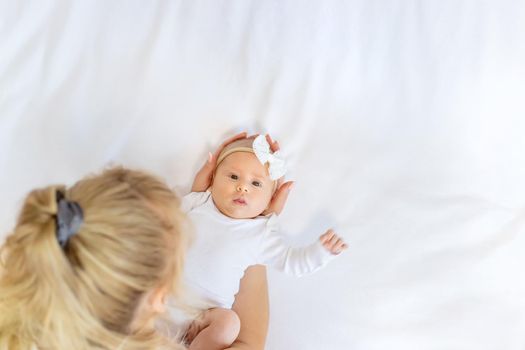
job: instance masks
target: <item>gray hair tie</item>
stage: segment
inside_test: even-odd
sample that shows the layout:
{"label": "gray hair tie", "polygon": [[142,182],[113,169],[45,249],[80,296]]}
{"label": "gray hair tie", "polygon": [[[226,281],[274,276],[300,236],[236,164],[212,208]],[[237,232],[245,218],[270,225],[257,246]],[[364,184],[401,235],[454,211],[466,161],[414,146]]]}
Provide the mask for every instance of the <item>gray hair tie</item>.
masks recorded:
{"label": "gray hair tie", "polygon": [[57,191],[57,207],[56,221],[57,231],[56,233],[58,242],[63,249],[66,246],[71,236],[75,235],[78,231],[83,222],[83,213],[82,209],[78,203],[73,201],[68,201],[61,192]]}

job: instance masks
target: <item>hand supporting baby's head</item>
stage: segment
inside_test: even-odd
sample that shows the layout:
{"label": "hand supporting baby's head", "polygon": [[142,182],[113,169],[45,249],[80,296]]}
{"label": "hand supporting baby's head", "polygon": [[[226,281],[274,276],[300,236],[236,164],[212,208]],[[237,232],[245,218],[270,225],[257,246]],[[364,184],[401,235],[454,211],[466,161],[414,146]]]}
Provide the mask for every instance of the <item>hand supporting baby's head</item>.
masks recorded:
{"label": "hand supporting baby's head", "polygon": [[242,139],[234,142],[225,147],[219,156],[210,191],[215,205],[223,214],[236,219],[244,219],[257,217],[268,207],[277,186],[277,180],[284,175],[284,162],[276,157],[275,153],[271,153],[268,144],[263,136]]}

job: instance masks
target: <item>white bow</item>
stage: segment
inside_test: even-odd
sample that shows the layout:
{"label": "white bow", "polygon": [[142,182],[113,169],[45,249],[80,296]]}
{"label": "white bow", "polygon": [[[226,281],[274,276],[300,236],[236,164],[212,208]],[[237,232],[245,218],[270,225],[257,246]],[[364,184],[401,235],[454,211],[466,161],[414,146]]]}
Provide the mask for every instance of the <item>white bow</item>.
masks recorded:
{"label": "white bow", "polygon": [[279,151],[272,153],[269,145],[264,135],[258,135],[253,142],[253,149],[255,154],[259,160],[262,164],[269,163],[269,172],[271,180],[275,180],[285,175],[286,171],[286,162],[282,157]]}

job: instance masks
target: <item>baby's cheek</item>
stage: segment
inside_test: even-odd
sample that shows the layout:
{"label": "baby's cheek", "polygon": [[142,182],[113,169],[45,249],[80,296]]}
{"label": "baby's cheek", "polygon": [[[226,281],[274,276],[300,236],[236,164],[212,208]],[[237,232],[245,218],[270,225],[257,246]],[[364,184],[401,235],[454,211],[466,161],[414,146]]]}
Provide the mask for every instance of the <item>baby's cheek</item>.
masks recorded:
{"label": "baby's cheek", "polygon": [[225,197],[223,193],[218,189],[215,189],[215,190],[211,192],[214,203],[219,207],[224,207],[225,203]]}
{"label": "baby's cheek", "polygon": [[261,211],[264,211],[270,204],[272,196],[272,193],[270,192],[265,194],[263,201],[262,199],[261,204]]}
{"label": "baby's cheek", "polygon": [[250,215],[255,216],[256,216],[263,212],[266,208],[265,204],[266,202],[264,198],[258,197],[260,198],[252,199],[251,204],[247,209],[250,211]]}
{"label": "baby's cheek", "polygon": [[267,195],[266,198],[266,205],[269,205],[273,196],[274,192],[271,190],[267,190],[266,195]]}

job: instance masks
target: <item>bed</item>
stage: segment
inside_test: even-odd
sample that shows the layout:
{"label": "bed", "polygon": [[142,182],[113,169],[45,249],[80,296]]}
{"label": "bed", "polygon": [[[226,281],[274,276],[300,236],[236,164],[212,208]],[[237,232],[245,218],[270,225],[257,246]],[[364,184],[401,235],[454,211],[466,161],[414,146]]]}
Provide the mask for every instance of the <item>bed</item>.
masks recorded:
{"label": "bed", "polygon": [[148,170],[165,178],[181,196],[189,191],[193,176],[208,154],[225,138],[239,131],[269,133],[278,140],[291,168],[286,178],[296,182],[281,218],[282,228],[291,244],[307,244],[332,227],[349,243],[349,249],[320,272],[298,279],[269,270],[271,314],[267,346],[268,350],[384,350],[525,350],[525,137],[525,3],[521,1],[230,1],[0,1],[0,238],[9,232],[23,197],[32,188],[51,183],[72,184],[76,179],[114,163]]}

